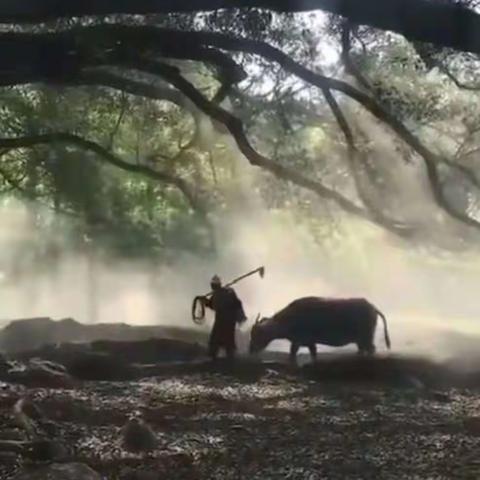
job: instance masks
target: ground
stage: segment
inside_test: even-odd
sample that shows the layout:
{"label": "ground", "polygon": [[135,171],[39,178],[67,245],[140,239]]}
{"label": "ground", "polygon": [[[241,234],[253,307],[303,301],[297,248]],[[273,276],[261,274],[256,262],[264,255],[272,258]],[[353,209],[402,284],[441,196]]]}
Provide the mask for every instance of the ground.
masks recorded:
{"label": "ground", "polygon": [[[139,381],[122,383],[102,382],[86,383],[73,390],[30,390],[35,399],[47,415],[60,425],[65,443],[72,447],[76,459],[87,463],[109,480],[124,478],[129,471],[140,470],[154,473],[153,479],[317,479],[480,479],[480,429],[476,416],[479,412],[480,398],[475,390],[449,388],[438,391],[416,385],[391,386],[381,383],[318,381],[290,370],[266,367],[254,372],[213,370],[167,373]],[[137,409],[141,410],[145,419],[158,434],[161,447],[153,454],[144,456],[125,453],[120,444],[120,430],[128,414]],[[1,422],[9,422],[12,402],[22,393],[21,388],[4,385],[0,392]],[[10,479],[19,465],[9,464],[3,467],[0,478]]]}

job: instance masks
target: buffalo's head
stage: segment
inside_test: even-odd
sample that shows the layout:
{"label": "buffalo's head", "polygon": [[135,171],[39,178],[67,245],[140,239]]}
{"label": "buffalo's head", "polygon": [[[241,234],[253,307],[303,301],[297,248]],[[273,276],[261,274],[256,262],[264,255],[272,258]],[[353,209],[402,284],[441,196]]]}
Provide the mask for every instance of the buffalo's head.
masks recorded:
{"label": "buffalo's head", "polygon": [[264,350],[271,340],[271,338],[268,327],[268,322],[269,318],[265,318],[259,319],[260,315],[259,315],[256,320],[251,330],[249,350],[251,354],[254,354]]}

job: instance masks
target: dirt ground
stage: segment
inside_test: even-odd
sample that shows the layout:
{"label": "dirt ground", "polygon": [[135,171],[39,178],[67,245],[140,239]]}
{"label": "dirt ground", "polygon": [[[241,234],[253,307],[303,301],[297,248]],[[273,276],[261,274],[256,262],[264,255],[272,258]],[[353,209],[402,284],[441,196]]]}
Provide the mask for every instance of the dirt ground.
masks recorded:
{"label": "dirt ground", "polygon": [[[480,398],[476,389],[452,388],[432,389],[415,380],[401,384],[358,381],[324,381],[284,368],[266,365],[260,369],[240,368],[231,372],[223,369],[209,369],[170,373],[138,381],[121,383],[103,382],[88,382],[72,390],[31,389],[31,394],[44,413],[60,427],[62,439],[71,449],[76,460],[87,463],[109,480],[131,478],[132,472],[152,472],[152,479],[348,479],[480,479],[480,416]],[[160,448],[152,454],[136,455],[124,451],[120,444],[120,431],[128,414],[138,409],[159,436]],[[11,405],[24,393],[23,388],[4,384],[0,389],[0,421],[4,428],[11,423]],[[0,479],[10,480],[25,461],[17,459],[0,466]]]}

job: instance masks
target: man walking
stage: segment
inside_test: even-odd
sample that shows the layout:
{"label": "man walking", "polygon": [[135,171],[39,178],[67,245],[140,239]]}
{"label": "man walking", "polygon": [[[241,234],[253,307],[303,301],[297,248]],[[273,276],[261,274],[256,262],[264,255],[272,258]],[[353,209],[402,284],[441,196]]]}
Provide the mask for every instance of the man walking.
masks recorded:
{"label": "man walking", "polygon": [[232,288],[227,287],[223,287],[219,277],[216,274],[211,281],[212,294],[210,298],[206,297],[204,301],[205,306],[211,309],[215,312],[215,318],[209,341],[209,354],[212,360],[216,360],[218,355],[219,350],[223,348],[226,352],[227,357],[231,362],[234,358],[236,349],[235,336],[235,328],[237,323],[243,323],[246,319],[242,303]]}

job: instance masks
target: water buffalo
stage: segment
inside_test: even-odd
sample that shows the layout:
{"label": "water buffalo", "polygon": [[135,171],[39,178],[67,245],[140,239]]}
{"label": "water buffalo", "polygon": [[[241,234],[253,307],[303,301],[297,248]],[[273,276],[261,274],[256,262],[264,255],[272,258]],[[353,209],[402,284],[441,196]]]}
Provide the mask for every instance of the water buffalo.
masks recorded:
{"label": "water buffalo", "polygon": [[378,315],[382,318],[384,325],[384,333],[386,345],[390,349],[390,340],[385,316],[374,306],[366,300],[361,298],[347,299],[332,299],[317,297],[304,297],[294,301],[270,318],[257,319],[251,331],[250,348],[250,353],[256,353],[266,348],[269,343],[276,339],[285,339],[291,341],[290,358],[293,363],[300,346],[307,346],[314,362],[316,358],[316,343],[332,346],[343,346],[354,343],[358,346],[359,354],[375,354],[374,337]]}

